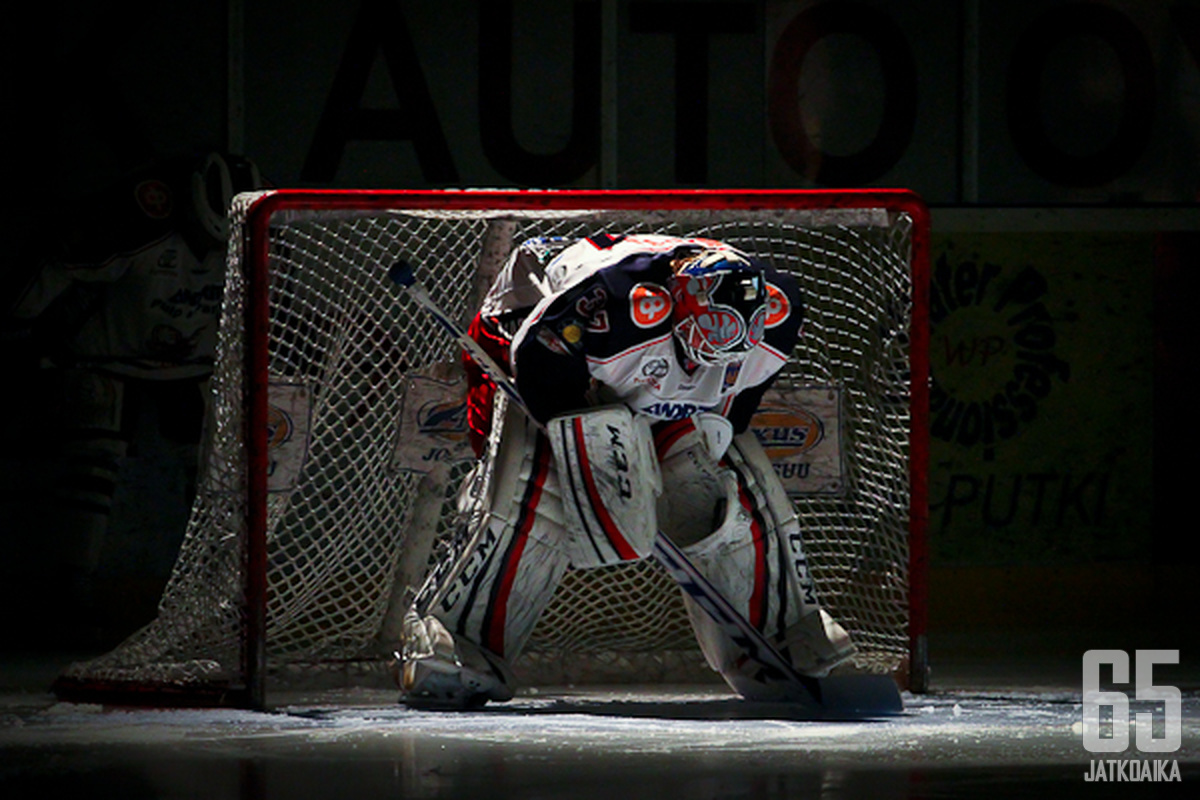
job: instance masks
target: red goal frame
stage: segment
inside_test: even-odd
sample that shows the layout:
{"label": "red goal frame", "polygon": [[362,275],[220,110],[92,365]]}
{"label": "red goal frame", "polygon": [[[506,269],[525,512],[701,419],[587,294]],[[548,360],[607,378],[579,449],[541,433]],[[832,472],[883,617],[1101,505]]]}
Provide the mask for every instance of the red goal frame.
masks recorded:
{"label": "red goal frame", "polygon": [[685,209],[692,208],[753,210],[784,209],[881,209],[908,214],[913,223],[911,260],[913,303],[910,337],[911,390],[908,618],[909,630],[909,671],[906,688],[919,693],[927,688],[928,559],[929,293],[929,249],[930,215],[919,195],[905,189],[783,190],[416,190],[278,190],[264,195],[249,206],[243,230],[257,246],[246,253],[247,298],[244,321],[249,345],[245,364],[248,462],[246,569],[244,624],[245,705],[263,708],[266,690],[267,514],[268,346],[269,226],[274,215],[288,210],[418,208],[475,210],[490,209]]}

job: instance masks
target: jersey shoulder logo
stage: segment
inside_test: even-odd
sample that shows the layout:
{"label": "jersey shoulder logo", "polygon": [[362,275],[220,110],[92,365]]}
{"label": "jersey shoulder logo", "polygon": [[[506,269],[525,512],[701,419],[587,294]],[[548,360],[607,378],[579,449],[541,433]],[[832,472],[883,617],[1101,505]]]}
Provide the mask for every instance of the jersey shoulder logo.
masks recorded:
{"label": "jersey shoulder logo", "polygon": [[157,179],[149,179],[138,184],[134,189],[135,199],[138,206],[146,216],[157,220],[166,219],[171,215],[172,207],[171,191],[165,182]]}
{"label": "jersey shoulder logo", "polygon": [[672,309],[672,301],[669,293],[665,287],[652,283],[638,283],[630,290],[630,312],[633,323],[641,328],[651,328],[657,326],[669,317]]}
{"label": "jersey shoulder logo", "polygon": [[776,286],[768,282],[766,286],[767,292],[765,327],[769,329],[778,326],[788,318],[791,312],[790,302],[785,292]]}

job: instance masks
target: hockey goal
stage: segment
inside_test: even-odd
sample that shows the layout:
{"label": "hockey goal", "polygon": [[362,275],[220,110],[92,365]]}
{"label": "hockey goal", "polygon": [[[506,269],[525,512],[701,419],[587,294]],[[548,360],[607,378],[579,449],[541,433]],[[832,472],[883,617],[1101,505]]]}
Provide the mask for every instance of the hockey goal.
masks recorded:
{"label": "hockey goal", "polygon": [[[928,215],[918,197],[901,190],[708,192],[330,191],[278,190],[236,197],[205,462],[187,533],[155,620],[104,657],[70,666],[55,684],[60,695],[263,706],[268,688],[323,679],[371,681],[395,644],[400,615],[430,564],[452,557],[458,543],[454,494],[466,471],[458,357],[453,340],[385,276],[392,263],[406,259],[443,307],[467,321],[513,245],[533,237],[649,232],[703,236],[728,242],[797,275],[808,307],[802,340],[755,425],[801,512],[810,567],[824,603],[858,643],[857,669],[895,675],[908,689],[924,689]],[[677,587],[648,560],[626,567],[570,572],[516,669],[527,681],[686,680],[706,672],[690,633]]]}

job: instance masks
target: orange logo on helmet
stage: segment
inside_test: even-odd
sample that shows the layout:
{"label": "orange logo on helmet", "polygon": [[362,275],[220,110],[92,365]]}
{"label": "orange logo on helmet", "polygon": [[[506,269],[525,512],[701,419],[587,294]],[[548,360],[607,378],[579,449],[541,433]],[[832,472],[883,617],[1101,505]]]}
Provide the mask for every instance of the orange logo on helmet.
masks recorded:
{"label": "orange logo on helmet", "polygon": [[672,308],[672,302],[669,292],[663,287],[656,284],[646,283],[639,283],[633,287],[630,293],[630,311],[633,322],[640,328],[651,328],[661,323],[670,316]]}
{"label": "orange logo on helmet", "polygon": [[767,313],[765,323],[766,328],[776,327],[787,319],[791,312],[790,303],[785,293],[774,285],[767,283],[766,287],[768,296],[766,307]]}

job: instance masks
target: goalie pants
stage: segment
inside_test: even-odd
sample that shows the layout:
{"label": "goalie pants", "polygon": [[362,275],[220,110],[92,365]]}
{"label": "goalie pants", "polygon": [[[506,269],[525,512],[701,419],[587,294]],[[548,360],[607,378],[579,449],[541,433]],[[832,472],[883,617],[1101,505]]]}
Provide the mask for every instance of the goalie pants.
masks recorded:
{"label": "goalie pants", "polygon": [[[743,615],[769,639],[786,647],[790,629],[818,606],[800,542],[800,523],[765,454],[752,434],[738,435],[718,465],[707,453],[699,433],[688,421],[661,425],[654,436],[664,481],[658,512],[660,527]],[[570,531],[565,528],[560,483],[547,437],[513,408],[491,434],[482,468],[493,472],[483,480],[469,480],[463,494],[475,526],[472,538],[447,575],[435,580],[434,593],[425,608],[451,632],[511,662],[519,655],[570,564]],[[688,599],[690,618],[709,665],[726,676],[745,660],[743,652]]]}

